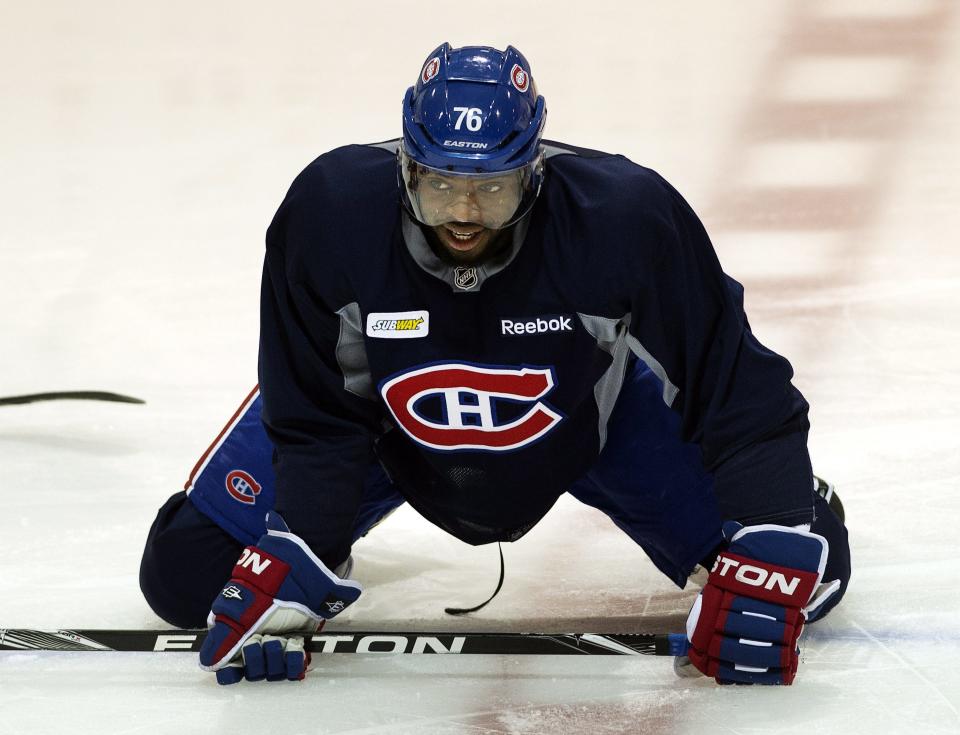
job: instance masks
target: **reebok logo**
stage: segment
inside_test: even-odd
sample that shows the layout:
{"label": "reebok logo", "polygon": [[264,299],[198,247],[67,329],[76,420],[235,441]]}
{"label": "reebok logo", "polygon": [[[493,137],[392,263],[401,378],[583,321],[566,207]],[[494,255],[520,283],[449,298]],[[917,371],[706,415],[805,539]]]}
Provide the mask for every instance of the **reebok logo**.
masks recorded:
{"label": "reebok logo", "polygon": [[573,331],[572,317],[559,315],[555,316],[540,317],[530,320],[515,320],[505,319],[501,320],[501,335],[519,335],[540,333]]}
{"label": "reebok logo", "polygon": [[771,590],[777,587],[780,593],[787,595],[794,595],[801,581],[800,577],[793,577],[789,579],[782,573],[778,571],[771,571],[762,567],[743,563],[734,559],[719,554],[710,573],[717,573],[722,577],[726,577],[731,570],[736,570],[732,576],[738,581],[744,584]]}

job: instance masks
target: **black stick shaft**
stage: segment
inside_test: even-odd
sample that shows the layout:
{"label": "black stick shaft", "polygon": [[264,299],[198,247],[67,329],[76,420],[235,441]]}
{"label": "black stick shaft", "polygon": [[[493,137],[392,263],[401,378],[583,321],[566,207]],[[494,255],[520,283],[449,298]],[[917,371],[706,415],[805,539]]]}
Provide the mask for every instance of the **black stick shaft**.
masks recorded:
{"label": "black stick shaft", "polygon": [[[529,633],[375,632],[327,632],[307,634],[307,650],[316,653],[381,653],[547,655],[651,655],[670,656],[685,655],[687,638],[681,634],[553,634]],[[114,651],[179,652],[198,651],[206,635],[206,630],[71,630],[41,631],[25,629],[0,629],[0,651],[46,650],[51,651]]]}
{"label": "black stick shaft", "polygon": [[142,399],[106,391],[63,391],[59,392],[49,392],[14,396],[0,397],[0,406],[9,405],[20,405],[44,401],[61,400],[90,400],[138,404],[145,404]]}

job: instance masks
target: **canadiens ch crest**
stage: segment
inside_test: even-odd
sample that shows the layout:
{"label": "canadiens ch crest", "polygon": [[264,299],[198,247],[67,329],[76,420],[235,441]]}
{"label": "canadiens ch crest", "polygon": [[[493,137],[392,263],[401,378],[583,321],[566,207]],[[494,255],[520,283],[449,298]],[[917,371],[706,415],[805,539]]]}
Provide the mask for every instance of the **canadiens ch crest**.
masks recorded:
{"label": "canadiens ch crest", "polygon": [[248,472],[236,469],[229,472],[226,477],[226,490],[233,499],[244,504],[252,505],[256,503],[256,496],[260,494],[262,487]]}
{"label": "canadiens ch crest", "polygon": [[460,363],[444,363],[410,369],[383,382],[380,387],[381,394],[395,421],[411,439],[424,446],[439,451],[473,450],[492,451],[510,451],[533,443],[551,431],[564,417],[543,400],[555,387],[553,368],[519,367],[490,367]]}

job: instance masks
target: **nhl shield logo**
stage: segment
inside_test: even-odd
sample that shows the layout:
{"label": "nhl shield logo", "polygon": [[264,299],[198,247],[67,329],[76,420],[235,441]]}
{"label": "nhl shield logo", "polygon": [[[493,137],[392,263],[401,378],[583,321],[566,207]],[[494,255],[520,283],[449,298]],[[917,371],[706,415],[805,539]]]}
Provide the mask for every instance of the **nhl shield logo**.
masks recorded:
{"label": "nhl shield logo", "polygon": [[225,483],[227,491],[233,499],[243,504],[252,505],[256,504],[256,496],[260,494],[262,487],[250,474],[242,470],[233,470],[227,474]]}
{"label": "nhl shield logo", "polygon": [[466,291],[476,286],[479,282],[479,278],[475,267],[465,267],[461,266],[454,269],[454,280],[456,287]]}

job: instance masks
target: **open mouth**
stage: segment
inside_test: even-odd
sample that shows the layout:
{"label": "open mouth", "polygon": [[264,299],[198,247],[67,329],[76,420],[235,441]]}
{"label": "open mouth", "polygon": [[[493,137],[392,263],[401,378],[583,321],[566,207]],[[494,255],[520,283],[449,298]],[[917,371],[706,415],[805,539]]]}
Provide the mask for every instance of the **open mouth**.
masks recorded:
{"label": "open mouth", "polygon": [[447,242],[456,249],[467,249],[476,244],[479,240],[485,228],[476,226],[464,225],[454,225],[448,224],[443,227]]}

